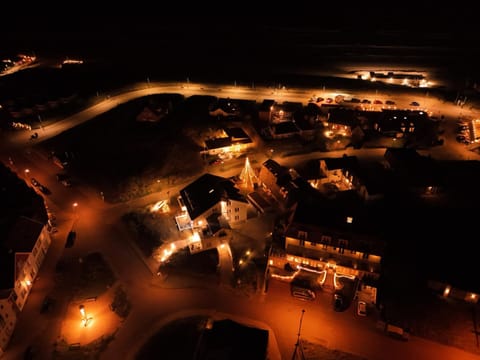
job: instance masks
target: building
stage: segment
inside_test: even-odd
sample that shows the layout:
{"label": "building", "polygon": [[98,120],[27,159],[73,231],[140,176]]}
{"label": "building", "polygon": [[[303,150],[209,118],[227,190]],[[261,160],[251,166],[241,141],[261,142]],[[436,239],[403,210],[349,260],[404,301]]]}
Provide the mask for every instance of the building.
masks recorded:
{"label": "building", "polygon": [[250,149],[253,145],[251,138],[247,135],[243,129],[238,127],[233,128],[225,128],[223,131],[223,136],[217,138],[205,140],[205,144],[204,149],[200,152],[203,154],[213,155],[226,154],[232,154],[236,153],[239,154],[245,152]]}
{"label": "building", "polygon": [[306,178],[313,187],[321,190],[324,184],[332,184],[336,186],[339,191],[352,189],[353,185],[356,181],[354,174],[358,167],[358,159],[354,156],[345,156],[338,158],[326,158],[309,161],[302,175]]}
{"label": "building", "polygon": [[374,224],[379,220],[371,217],[372,212],[363,207],[361,200],[354,191],[345,192],[345,197],[341,199],[329,200],[321,196],[314,197],[310,195],[310,199],[305,199],[299,201],[286,229],[284,249],[273,251],[269,257],[269,266],[284,269],[288,267],[295,269],[301,267],[315,271],[324,271],[337,276],[357,277],[368,282],[370,287],[379,279],[381,271],[381,263],[384,252],[385,244],[382,238],[376,230],[379,227]]}
{"label": "building", "polygon": [[247,220],[247,210],[249,205],[247,200],[239,191],[231,180],[218,176],[206,173],[180,191],[180,199],[182,207],[186,210],[184,215],[188,216],[192,228],[197,228],[201,229],[208,228],[210,223],[218,222],[226,227],[238,223],[243,222]]}
{"label": "building", "polygon": [[287,196],[286,189],[287,184],[293,179],[289,172],[288,168],[282,166],[272,159],[268,159],[263,163],[259,173],[259,180],[261,185],[265,191],[273,197],[276,201],[280,202],[284,202]]}
{"label": "building", "polygon": [[51,242],[50,235],[47,230],[47,216],[42,197],[37,194],[5,166],[0,165],[0,221],[2,225],[0,229],[0,356],[4,353],[14,330],[18,315],[23,309],[47,252]]}
{"label": "building", "polygon": [[303,107],[302,103],[289,102],[285,102],[281,104],[277,103],[273,100],[264,100],[259,109],[259,119],[263,122],[269,124],[276,124],[284,122],[290,122],[294,121],[294,117],[296,113],[300,111]]}

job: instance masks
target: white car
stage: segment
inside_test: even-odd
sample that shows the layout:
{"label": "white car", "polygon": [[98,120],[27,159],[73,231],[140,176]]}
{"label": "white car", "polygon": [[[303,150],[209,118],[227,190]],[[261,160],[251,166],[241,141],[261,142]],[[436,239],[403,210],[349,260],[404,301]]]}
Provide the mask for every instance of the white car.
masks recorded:
{"label": "white car", "polygon": [[367,314],[367,307],[366,302],[362,301],[358,301],[357,308],[357,315],[362,316],[366,316]]}

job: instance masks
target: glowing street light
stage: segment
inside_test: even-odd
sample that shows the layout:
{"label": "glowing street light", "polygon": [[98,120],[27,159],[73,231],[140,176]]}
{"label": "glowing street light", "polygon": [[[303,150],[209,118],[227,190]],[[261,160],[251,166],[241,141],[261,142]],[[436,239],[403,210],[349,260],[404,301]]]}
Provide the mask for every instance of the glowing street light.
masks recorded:
{"label": "glowing street light", "polygon": [[82,323],[84,327],[87,327],[89,323],[93,318],[91,317],[87,317],[87,316],[84,305],[79,305],[79,309],[82,319]]}
{"label": "glowing street light", "polygon": [[81,312],[82,320],[86,318],[86,314],[85,310],[84,305],[80,305],[79,308],[80,314]]}

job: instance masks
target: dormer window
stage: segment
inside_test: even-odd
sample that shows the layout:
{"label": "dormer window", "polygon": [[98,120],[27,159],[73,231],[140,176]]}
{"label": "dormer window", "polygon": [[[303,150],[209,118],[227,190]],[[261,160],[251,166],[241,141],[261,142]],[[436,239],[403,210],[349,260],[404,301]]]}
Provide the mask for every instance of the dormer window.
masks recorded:
{"label": "dormer window", "polygon": [[298,231],[298,238],[304,240],[306,240],[308,236],[308,233],[305,231]]}

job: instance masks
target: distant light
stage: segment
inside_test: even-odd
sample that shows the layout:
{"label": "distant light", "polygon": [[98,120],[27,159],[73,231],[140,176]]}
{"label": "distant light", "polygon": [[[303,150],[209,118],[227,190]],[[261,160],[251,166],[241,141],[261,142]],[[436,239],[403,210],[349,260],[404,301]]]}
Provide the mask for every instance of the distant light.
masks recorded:
{"label": "distant light", "polygon": [[352,223],[353,221],[353,217],[347,217],[346,220],[347,223]]}
{"label": "distant light", "polygon": [[445,297],[447,297],[449,295],[451,288],[448,284],[444,290],[443,295]]}
{"label": "distant light", "polygon": [[213,193],[214,191],[214,189],[210,189],[209,192],[209,193]]}
{"label": "distant light", "polygon": [[269,261],[269,265],[273,265],[273,261],[271,258]]}
{"label": "distant light", "polygon": [[192,242],[200,242],[201,240],[199,235],[198,232],[195,231],[192,236],[191,239]]}

